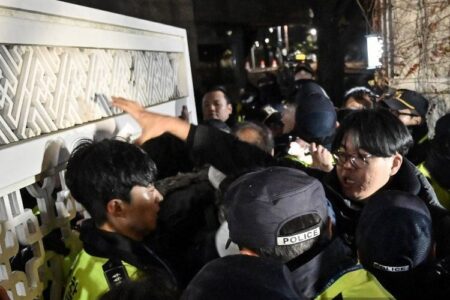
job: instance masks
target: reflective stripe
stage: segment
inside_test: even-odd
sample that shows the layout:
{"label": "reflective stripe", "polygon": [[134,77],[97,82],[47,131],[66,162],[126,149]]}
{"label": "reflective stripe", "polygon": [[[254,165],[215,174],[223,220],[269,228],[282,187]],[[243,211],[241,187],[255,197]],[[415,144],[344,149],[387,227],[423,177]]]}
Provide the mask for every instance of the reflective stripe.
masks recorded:
{"label": "reflective stripe", "polygon": [[418,144],[421,144],[428,140],[428,135],[423,136],[419,141]]}

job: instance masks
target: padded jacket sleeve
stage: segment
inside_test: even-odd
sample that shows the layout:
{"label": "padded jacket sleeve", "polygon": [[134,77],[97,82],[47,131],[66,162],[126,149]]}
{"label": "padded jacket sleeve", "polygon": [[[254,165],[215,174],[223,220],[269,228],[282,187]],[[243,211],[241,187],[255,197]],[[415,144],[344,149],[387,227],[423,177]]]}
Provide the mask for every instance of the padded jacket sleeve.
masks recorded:
{"label": "padded jacket sleeve", "polygon": [[223,173],[228,176],[234,176],[259,168],[277,165],[277,161],[272,156],[253,145],[241,141],[229,134],[208,126],[202,125],[191,125],[187,140],[188,147],[191,151],[193,158],[199,163],[208,163],[212,165]]}

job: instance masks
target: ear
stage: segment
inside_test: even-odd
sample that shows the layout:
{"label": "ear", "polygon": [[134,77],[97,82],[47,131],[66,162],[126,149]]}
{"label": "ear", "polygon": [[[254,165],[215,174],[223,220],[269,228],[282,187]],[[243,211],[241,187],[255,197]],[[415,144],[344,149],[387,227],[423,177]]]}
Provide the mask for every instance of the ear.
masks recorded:
{"label": "ear", "polygon": [[227,110],[228,110],[231,115],[233,111],[233,109],[231,104],[227,104]]}
{"label": "ear", "polygon": [[392,161],[392,163],[390,175],[391,176],[395,175],[397,173],[401,166],[403,161],[403,157],[401,154],[397,153],[393,156]]}
{"label": "ear", "polygon": [[106,208],[107,213],[112,216],[117,217],[123,216],[125,212],[125,208],[126,209],[124,201],[123,201],[119,199],[112,199],[107,203]]}

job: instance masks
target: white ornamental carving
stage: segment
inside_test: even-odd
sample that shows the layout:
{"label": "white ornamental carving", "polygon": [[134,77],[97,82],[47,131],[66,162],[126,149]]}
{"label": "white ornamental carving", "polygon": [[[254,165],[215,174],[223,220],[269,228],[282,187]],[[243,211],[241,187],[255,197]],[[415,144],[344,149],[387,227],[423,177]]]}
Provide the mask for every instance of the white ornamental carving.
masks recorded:
{"label": "white ornamental carving", "polygon": [[58,47],[11,45],[0,45],[0,144],[5,144],[64,129],[117,114],[120,112],[110,106],[110,95],[118,95],[134,99],[146,106],[158,104],[184,96],[184,91],[180,91],[179,74],[179,65],[183,54],[162,52]]}

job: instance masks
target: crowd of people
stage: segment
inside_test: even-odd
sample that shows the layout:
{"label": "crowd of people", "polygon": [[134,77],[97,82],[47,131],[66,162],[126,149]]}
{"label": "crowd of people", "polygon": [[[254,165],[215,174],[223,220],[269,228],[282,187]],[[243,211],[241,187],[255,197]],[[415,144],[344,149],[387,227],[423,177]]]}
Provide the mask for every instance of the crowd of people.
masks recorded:
{"label": "crowd of people", "polygon": [[172,117],[148,111],[133,101],[113,96],[113,105],[131,115],[142,128],[142,135],[132,144],[120,140],[83,141],[73,151],[67,165],[66,182],[71,194],[92,216],[81,223],[80,236],[84,246],[72,265],[63,299],[361,299],[444,299],[450,297],[450,180],[447,167],[450,162],[450,114],[443,115],[435,125],[433,138],[429,139],[427,122],[428,100],[418,92],[402,89],[380,97],[366,87],[354,87],[344,95],[342,108],[336,108],[323,88],[313,80],[312,69],[301,64],[296,71],[294,92],[283,102],[273,88],[273,76],[260,82],[265,96],[241,103],[240,116],[236,117],[236,107],[223,87],[213,87],[202,97],[202,122],[198,125],[190,124],[185,117]]}

